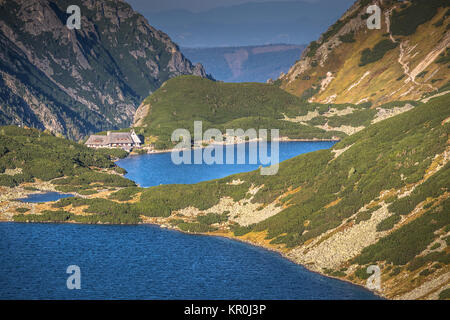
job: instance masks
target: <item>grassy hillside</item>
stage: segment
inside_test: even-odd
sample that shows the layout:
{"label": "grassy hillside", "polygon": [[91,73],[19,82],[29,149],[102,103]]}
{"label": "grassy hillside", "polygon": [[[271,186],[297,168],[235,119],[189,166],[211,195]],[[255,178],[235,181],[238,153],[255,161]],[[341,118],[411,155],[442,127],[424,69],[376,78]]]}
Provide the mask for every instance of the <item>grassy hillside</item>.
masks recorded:
{"label": "grassy hillside", "polygon": [[166,149],[174,146],[169,137],[176,128],[185,128],[193,132],[193,123],[197,120],[203,121],[203,130],[210,128],[216,128],[224,132],[228,129],[235,129],[262,128],[269,129],[278,128],[281,136],[299,139],[320,139],[341,138],[359,131],[373,123],[406,111],[421,104],[414,101],[393,102],[373,108],[371,102],[361,103],[357,105],[348,103],[336,104],[330,104],[308,103],[303,99],[290,94],[271,84],[249,83],[227,83],[217,82],[193,76],[182,76],[167,81],[161,88],[144,100],[138,110],[135,120],[135,126],[137,133],[145,135],[147,143],[155,143],[157,149]]}
{"label": "grassy hillside", "polygon": [[[366,204],[380,200],[380,193],[385,190],[398,190],[419,182],[435,160],[435,155],[444,153],[448,145],[449,122],[444,122],[450,115],[448,108],[449,97],[448,95],[391,119],[375,124],[364,130],[344,139],[330,150],[324,150],[300,156],[283,162],[278,174],[269,178],[259,175],[259,171],[236,175],[214,182],[206,182],[193,186],[163,186],[149,189],[144,193],[144,197],[151,197],[155,202],[167,198],[167,203],[176,203],[178,197],[171,191],[181,189],[180,196],[187,199],[173,209],[192,203],[200,208],[212,207],[224,194],[230,194],[220,188],[235,189],[234,199],[238,200],[244,197],[250,184],[265,186],[255,194],[254,202],[269,203],[275,200],[289,189],[297,190],[301,186],[301,192],[297,192],[282,202],[289,202],[289,206],[278,215],[255,226],[255,230],[267,229],[271,238],[278,242],[291,246],[302,244],[308,239],[340,224],[342,220],[351,216]],[[246,182],[238,186],[226,187],[226,183],[235,179],[240,179]],[[435,191],[432,187],[425,192],[437,192],[436,196],[445,193],[445,185]],[[190,188],[197,195],[196,199],[192,199],[184,194]],[[334,151],[350,148],[334,160]],[[335,205],[323,208],[337,199],[342,199]],[[307,228],[303,227],[304,221],[312,219]],[[394,207],[399,202],[403,201],[392,199]],[[447,170],[442,170],[441,174],[448,174]]]}
{"label": "grassy hillside", "polygon": [[167,81],[161,88],[144,100],[141,106],[149,106],[149,111],[140,119],[134,120],[140,124],[137,131],[147,136],[157,137],[156,148],[161,149],[172,147],[170,137],[173,131],[178,128],[185,128],[193,132],[193,124],[195,120],[203,120],[203,130],[210,128],[216,128],[225,132],[225,128],[257,128],[279,128],[281,136],[288,136],[292,138],[319,138],[329,139],[335,136],[346,136],[340,132],[329,132],[315,127],[282,121],[284,114],[294,116],[307,112],[310,106],[299,98],[285,92],[274,85],[255,83],[221,83],[193,76],[182,76]]}
{"label": "grassy hillside", "polygon": [[[439,0],[393,1],[369,1],[359,0],[347,12],[316,41],[312,42],[304,52],[301,59],[278,81],[282,88],[295,95],[308,98],[312,101],[326,103],[358,103],[369,101],[376,106],[396,100],[417,100],[448,88],[450,78],[448,70],[449,62],[446,58],[450,40],[450,35],[448,19],[449,1]],[[382,9],[381,29],[368,30],[366,22],[368,15],[365,8],[375,3]]]}
{"label": "grassy hillside", "polygon": [[[385,285],[383,294],[389,297],[400,297],[430,280],[445,275],[449,270],[449,188],[450,170],[448,161],[450,124],[449,95],[445,95],[390,119],[374,124],[351,136],[345,138],[330,150],[323,150],[299,156],[281,163],[277,176],[260,176],[259,171],[238,174],[221,179],[190,185],[166,185],[143,189],[131,187],[123,189],[105,198],[69,198],[60,200],[42,215],[22,214],[15,216],[15,221],[69,220],[83,222],[135,223],[142,221],[171,225],[175,228],[190,232],[211,232],[232,236],[280,250],[292,259],[312,269],[363,284],[367,276],[365,270],[371,263],[381,267]],[[438,292],[444,283],[438,281]]]}
{"label": "grassy hillside", "polygon": [[12,126],[2,126],[0,130],[0,186],[13,187],[25,182],[48,181],[63,183],[63,177],[79,178],[80,182],[74,185],[85,186],[91,183],[101,183],[107,185],[135,185],[130,181],[118,175],[110,175],[105,172],[123,173],[124,170],[116,166],[113,161],[116,158],[126,157],[127,153],[117,149],[109,149],[93,150],[74,142],[34,129],[29,129]]}
{"label": "grassy hillside", "polygon": [[[448,107],[450,96],[446,95],[405,113],[381,122],[344,139],[330,150],[324,150],[300,156],[282,163],[277,176],[265,177],[256,172],[236,175],[216,181],[199,184],[193,189],[188,186],[169,186],[150,188],[142,194],[141,203],[156,204],[151,215],[167,216],[172,211],[171,219],[183,219],[195,225],[191,227],[204,232],[211,230],[201,219],[193,220],[176,211],[184,207],[193,206],[199,209],[198,217],[213,213],[220,215],[232,210],[227,227],[217,223],[214,228],[228,228],[237,236],[276,248],[287,251],[289,256],[313,269],[361,283],[368,277],[364,270],[372,263],[381,267],[386,285],[384,294],[391,297],[401,295],[449,271],[449,192],[450,170],[448,160],[450,124]],[[223,197],[231,196],[235,204],[241,202],[237,211],[218,205]],[[241,217],[249,215],[247,207],[251,205],[253,223],[239,224]],[[279,212],[266,219],[257,217],[263,214],[265,206]],[[240,179],[243,183],[239,185],[230,185],[231,181]],[[261,188],[253,195],[248,192],[253,187]],[[185,196],[191,192],[195,193],[195,197]],[[174,225],[179,225],[180,221],[174,220]]]}

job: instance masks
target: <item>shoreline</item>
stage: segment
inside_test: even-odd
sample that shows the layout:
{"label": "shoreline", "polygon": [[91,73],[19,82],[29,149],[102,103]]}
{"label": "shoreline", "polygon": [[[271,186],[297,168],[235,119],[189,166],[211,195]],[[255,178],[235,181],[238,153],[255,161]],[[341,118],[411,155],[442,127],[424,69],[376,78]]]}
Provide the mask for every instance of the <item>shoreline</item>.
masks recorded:
{"label": "shoreline", "polygon": [[[137,154],[139,153],[134,154],[130,153],[127,157],[132,156],[136,156],[152,154],[156,154],[176,152],[186,151],[193,150],[204,149],[212,145],[220,145],[224,146],[244,144],[261,141],[261,139],[259,138],[255,140],[232,142],[230,143],[226,141],[220,142],[214,142],[208,145],[204,146],[196,146],[189,148],[183,148],[179,149],[171,148],[173,149],[152,150],[142,154]],[[310,139],[296,138],[280,137],[280,138],[267,141],[270,142],[274,141],[283,143],[284,142],[335,142],[337,143],[341,141],[341,139],[318,139],[314,138]]]}

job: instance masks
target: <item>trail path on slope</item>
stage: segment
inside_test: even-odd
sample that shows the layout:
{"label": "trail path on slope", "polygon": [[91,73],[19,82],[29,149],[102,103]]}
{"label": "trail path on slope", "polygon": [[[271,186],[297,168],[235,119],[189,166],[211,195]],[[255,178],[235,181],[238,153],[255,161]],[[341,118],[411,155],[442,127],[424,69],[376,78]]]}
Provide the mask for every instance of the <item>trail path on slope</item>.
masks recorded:
{"label": "trail path on slope", "polygon": [[[405,50],[403,41],[400,41],[400,45],[399,50],[400,48],[400,53],[397,61],[402,67],[404,71],[404,73],[410,80],[412,82],[416,84],[415,80],[411,75],[409,71],[409,67],[406,62],[403,62],[403,61],[405,54]],[[393,36],[390,27],[390,20],[393,9],[394,10],[398,7],[394,6],[385,13],[385,21],[387,28],[387,33],[389,33],[389,37],[390,39],[393,43],[397,43],[397,41]]]}
{"label": "trail path on slope", "polygon": [[438,50],[432,50],[423,61],[421,61],[417,67],[411,72],[407,62],[404,60],[406,55],[416,47],[409,48],[409,52],[407,52],[408,48],[407,41],[397,40],[393,37],[390,27],[390,20],[393,9],[394,10],[398,7],[395,6],[385,12],[385,21],[389,35],[390,40],[394,43],[399,43],[399,48],[400,52],[397,61],[402,67],[404,73],[411,82],[416,85],[421,86],[426,86],[434,90],[438,89],[430,84],[420,83],[416,81],[417,74],[424,70],[442,51],[441,48],[443,45],[444,49],[448,46],[448,41],[444,41],[444,43],[439,46]]}

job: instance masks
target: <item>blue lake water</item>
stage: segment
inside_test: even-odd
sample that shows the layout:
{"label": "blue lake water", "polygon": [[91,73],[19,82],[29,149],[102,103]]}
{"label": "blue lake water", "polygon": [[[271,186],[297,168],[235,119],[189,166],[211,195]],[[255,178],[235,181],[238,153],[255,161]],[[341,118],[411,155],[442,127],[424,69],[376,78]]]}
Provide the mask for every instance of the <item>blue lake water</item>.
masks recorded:
{"label": "blue lake water", "polygon": [[[0,239],[1,266],[0,279],[0,299],[377,299],[372,293],[360,287],[313,273],[267,250],[224,238],[190,235],[146,225],[130,226],[0,223]],[[69,265],[77,265],[81,272],[81,290],[68,290],[66,284],[69,275],[66,271]]]}
{"label": "blue lake water", "polygon": [[[328,278],[312,272],[283,258],[279,254],[236,241],[217,237],[190,235],[146,225],[130,226],[0,223],[0,299],[378,299],[369,291],[352,284]],[[171,162],[170,153],[130,157],[117,162],[129,172],[126,176],[143,186],[151,186],[169,183],[190,183],[223,177],[235,173],[257,169],[259,165],[175,165]],[[294,142],[280,144],[280,162],[303,153],[331,147],[333,142]],[[66,286],[66,268],[72,264],[81,268],[81,290],[69,290]],[[36,202],[46,201],[42,195],[34,195]]]}
{"label": "blue lake water", "polygon": [[41,193],[31,194],[24,198],[16,199],[23,202],[36,203],[55,201],[56,201],[60,199],[69,197],[73,197],[73,195],[71,194],[66,194],[55,192],[48,192],[46,193]]}
{"label": "blue lake water", "polygon": [[[142,187],[148,187],[163,184],[190,184],[215,179],[222,178],[236,173],[252,171],[258,168],[262,164],[258,156],[256,164],[250,164],[248,152],[249,148],[249,144],[245,144],[245,164],[237,164],[237,150],[238,146],[234,144],[234,164],[199,164],[174,164],[171,159],[171,153],[148,154],[144,155],[127,157],[116,162],[117,165],[127,170],[126,177],[136,182]],[[327,141],[322,141],[318,142],[279,142],[279,160],[280,162],[294,157],[301,154],[323,149],[329,149],[337,142]],[[226,163],[227,148],[224,148],[223,157],[223,163]],[[267,143],[267,148],[270,157],[271,143]],[[182,151],[191,153],[191,159],[194,159],[194,151]]]}

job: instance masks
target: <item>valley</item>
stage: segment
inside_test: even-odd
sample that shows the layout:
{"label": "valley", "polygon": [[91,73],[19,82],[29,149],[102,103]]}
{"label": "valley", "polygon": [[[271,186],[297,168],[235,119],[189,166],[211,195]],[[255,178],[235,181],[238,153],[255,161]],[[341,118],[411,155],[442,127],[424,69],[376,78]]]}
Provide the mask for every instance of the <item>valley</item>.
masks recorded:
{"label": "valley", "polygon": [[181,50],[186,57],[195,63],[201,63],[216,80],[227,82],[260,82],[264,83],[273,79],[277,79],[281,73],[286,73],[299,57],[306,46],[304,45],[280,44],[271,44],[273,45],[257,46],[227,47],[207,48],[181,48]]}
{"label": "valley", "polygon": [[[366,25],[368,0],[357,0],[341,18],[306,48],[287,73],[267,83],[215,81],[201,65],[193,65],[164,33],[153,28],[125,2],[100,8],[88,0],[79,3],[90,14],[85,19],[90,32],[83,31],[73,39],[70,32],[62,29],[54,3],[42,0],[33,6],[16,0],[8,12],[40,12],[54,23],[48,32],[37,28],[23,16],[24,28],[11,28],[12,18],[0,20],[1,61],[0,128],[0,220],[4,222],[31,223],[134,225],[157,225],[165,229],[233,239],[271,250],[311,271],[365,287],[373,267],[380,271],[381,287],[370,289],[378,296],[389,299],[449,299],[450,285],[450,191],[450,137],[449,52],[450,38],[447,2],[441,0],[419,1],[374,1],[382,10],[381,30],[369,30]],[[167,152],[177,147],[172,138],[174,130],[182,128],[193,134],[196,121],[202,122],[202,132],[215,128],[223,134],[228,129],[279,129],[279,143],[286,143],[277,173],[269,176],[260,174],[260,164],[228,171],[220,167],[176,167]],[[138,147],[130,154],[120,149],[90,149],[83,144],[88,133],[132,130],[144,138],[142,149]],[[36,56],[29,47],[51,36],[72,51],[68,56],[78,61],[70,68],[65,63],[65,51],[52,48],[46,56]],[[71,194],[75,196],[42,203],[19,202],[17,198],[48,191]],[[119,165],[133,161],[138,164],[128,172]],[[211,141],[202,138],[196,148],[206,148]],[[67,72],[72,72],[77,80],[65,82]],[[26,41],[29,32],[36,32],[37,39]],[[240,64],[239,57],[233,57],[230,62]],[[4,53],[11,46],[11,56]],[[244,137],[237,142],[250,142]]]}

